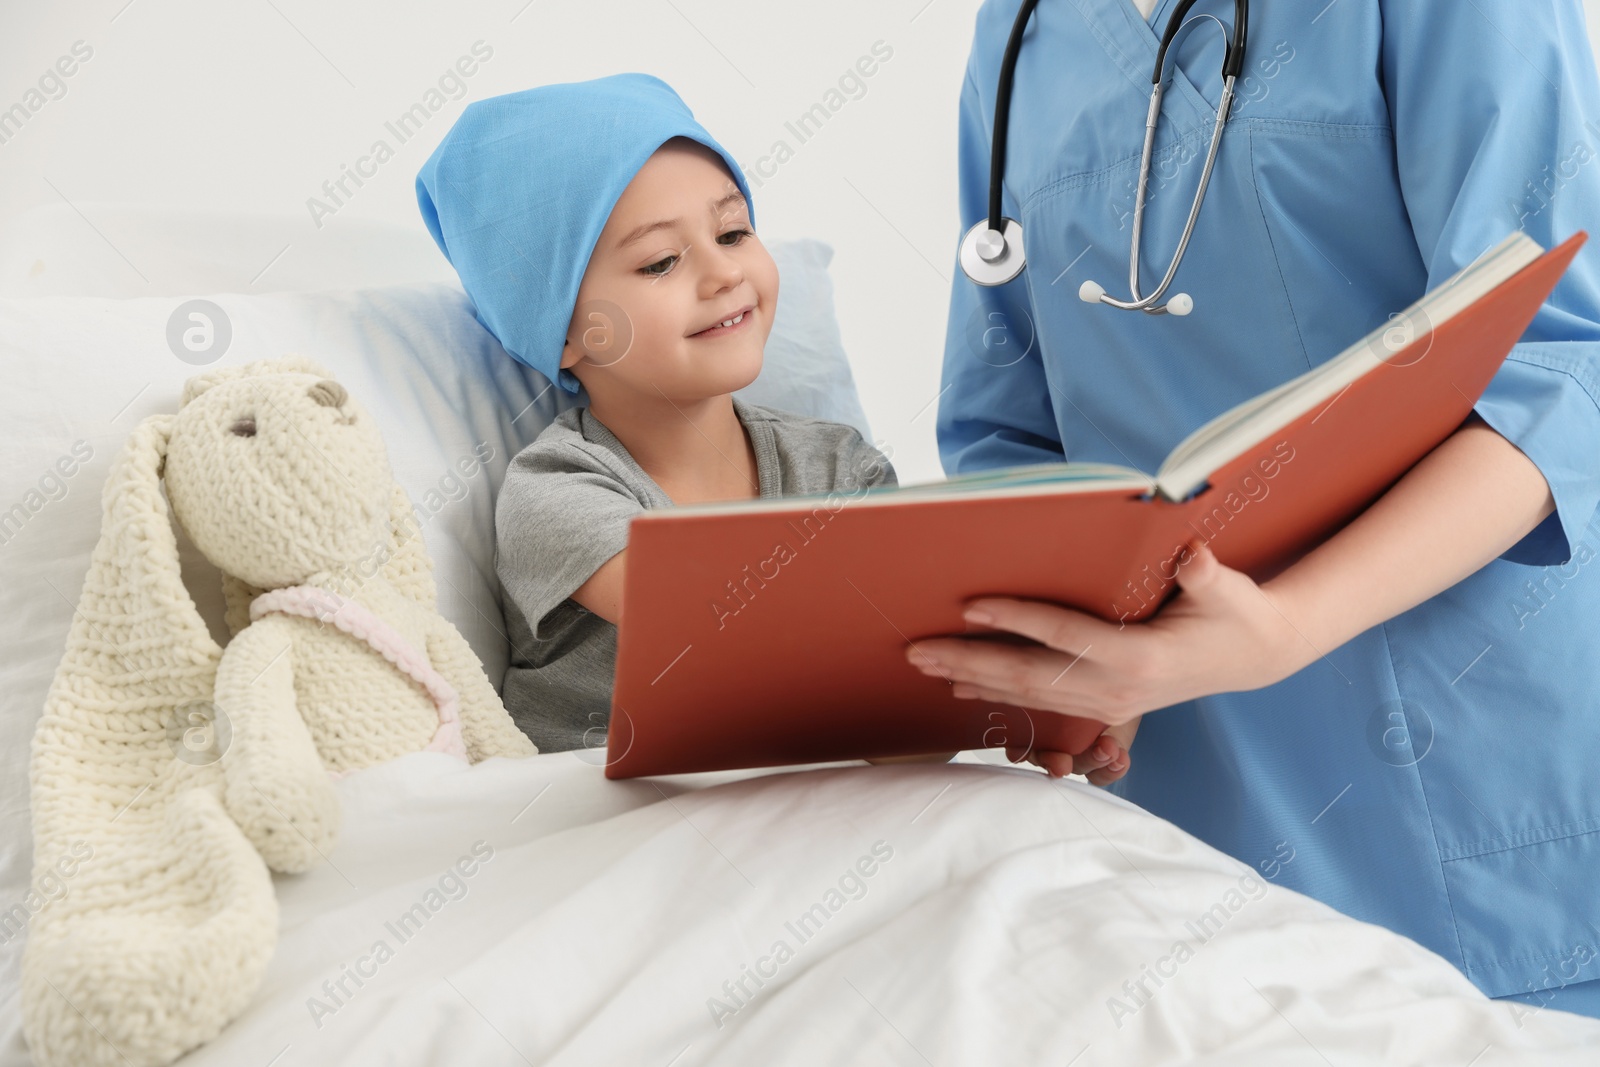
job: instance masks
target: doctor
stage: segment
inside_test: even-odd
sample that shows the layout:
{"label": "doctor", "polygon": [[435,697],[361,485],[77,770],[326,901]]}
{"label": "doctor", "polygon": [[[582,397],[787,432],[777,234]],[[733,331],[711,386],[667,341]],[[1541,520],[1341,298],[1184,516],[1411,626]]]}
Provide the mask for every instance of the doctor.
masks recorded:
{"label": "doctor", "polygon": [[[1177,575],[1179,593],[1151,620],[1121,627],[1059,605],[988,596],[968,605],[1037,645],[926,638],[907,650],[908,663],[951,680],[960,695],[1093,716],[1114,726],[1077,769],[1248,864],[1263,876],[1405,934],[1452,961],[1486,994],[1600,1017],[1600,562],[1600,241],[1591,240],[1461,426],[1357,519],[1289,569],[1261,583],[1220,563],[1202,540]],[[980,286],[956,263],[936,432],[947,474],[1037,462],[1104,461],[1152,471],[1184,436],[1215,415],[1328,359],[1519,228],[1548,248],[1582,228],[1600,237],[1600,92],[1579,0],[1258,0],[1209,188],[1171,288],[1167,315],[1086,302],[1100,291],[1125,302],[1151,80],[1163,33],[1180,0],[1039,0],[1016,55],[1000,209],[1024,230],[1026,266],[1013,280]],[[1142,223],[1141,297],[1154,294],[1185,229],[1217,122],[1225,50],[1237,20],[1234,0],[1199,0],[1170,56]],[[1020,0],[990,0],[980,12],[960,104],[961,233],[988,218],[997,82]],[[1033,754],[1053,774],[1074,769],[1071,756]]]}

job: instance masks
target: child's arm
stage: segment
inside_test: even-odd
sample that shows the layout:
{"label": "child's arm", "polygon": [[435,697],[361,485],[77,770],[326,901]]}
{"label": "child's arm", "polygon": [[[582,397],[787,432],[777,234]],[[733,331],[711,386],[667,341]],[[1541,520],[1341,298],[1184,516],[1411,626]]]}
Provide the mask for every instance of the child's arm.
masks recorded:
{"label": "child's arm", "polygon": [[595,573],[571,594],[572,598],[589,611],[614,624],[620,623],[623,579],[627,552],[624,548],[600,566]]}
{"label": "child's arm", "polygon": [[[580,605],[609,622],[620,623],[623,579],[627,552],[624,548],[600,566],[571,596]],[[868,485],[898,485],[897,476],[886,458],[856,432],[854,436],[854,446],[847,465],[853,479],[852,487],[863,482]]]}
{"label": "child's arm", "polygon": [[538,642],[548,636],[538,632],[545,618],[566,599],[614,624],[620,619],[623,569],[630,522],[645,510],[643,502],[628,487],[618,461],[597,446],[579,441],[566,425],[557,424],[512,459],[496,502],[496,574]]}

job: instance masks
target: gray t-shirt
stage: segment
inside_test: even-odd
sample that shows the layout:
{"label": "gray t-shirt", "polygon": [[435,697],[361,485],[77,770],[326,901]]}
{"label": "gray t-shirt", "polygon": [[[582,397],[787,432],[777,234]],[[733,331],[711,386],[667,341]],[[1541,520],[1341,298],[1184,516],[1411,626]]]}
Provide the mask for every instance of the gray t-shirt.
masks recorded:
{"label": "gray t-shirt", "polygon": [[[496,570],[506,594],[504,608],[512,650],[501,698],[516,723],[544,752],[603,747],[609,717],[617,644],[617,626],[582,607],[570,597],[605,562],[626,547],[630,521],[646,509],[673,506],[672,501],[636,462],[619,439],[584,407],[568,409],[510,461],[496,504]],[[733,396],[733,408],[748,434],[756,456],[761,498],[829,493],[899,483],[887,458],[849,425],[751,404]]]}

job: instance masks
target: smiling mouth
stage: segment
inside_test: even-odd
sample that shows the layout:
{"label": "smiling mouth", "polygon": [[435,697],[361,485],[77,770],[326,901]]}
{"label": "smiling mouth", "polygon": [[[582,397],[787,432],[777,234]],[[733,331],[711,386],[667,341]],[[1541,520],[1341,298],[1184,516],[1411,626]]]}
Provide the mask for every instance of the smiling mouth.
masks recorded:
{"label": "smiling mouth", "polygon": [[736,315],[712,326],[687,336],[695,338],[713,337],[731,333],[740,329],[749,319],[754,307],[752,306],[741,311]]}

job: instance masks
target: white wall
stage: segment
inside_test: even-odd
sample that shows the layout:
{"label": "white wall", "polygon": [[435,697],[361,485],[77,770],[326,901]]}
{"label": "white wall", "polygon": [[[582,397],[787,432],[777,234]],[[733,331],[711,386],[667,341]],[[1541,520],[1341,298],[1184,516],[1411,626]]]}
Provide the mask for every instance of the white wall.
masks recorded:
{"label": "white wall", "polygon": [[[902,482],[940,478],[933,424],[956,222],[954,152],[956,102],[978,0],[455,0],[451,2],[271,0],[219,4],[195,0],[96,0],[50,4],[0,1],[0,107],[10,106],[80,38],[94,53],[15,139],[0,145],[0,227],[35,204],[71,204],[88,229],[103,202],[284,211],[283,254],[255,285],[264,290],[298,261],[328,254],[339,239],[373,220],[421,228],[413,190],[415,172],[469,99],[625,70],[645,70],[667,79],[747,169],[878,40],[894,50],[867,87],[754,193],[764,237],[814,236],[832,244],[842,330],[874,434],[890,442]],[[383,122],[411,105],[480,38],[495,52],[451,102],[319,230],[303,205],[383,133]],[[103,234],[134,271],[143,251]],[[1585,0],[1593,31],[1600,0]],[[430,268],[449,271],[441,256]]]}
{"label": "white wall", "polygon": [[[468,101],[541,84],[636,69],[658,74],[679,90],[701,121],[748,168],[878,40],[893,56],[811,141],[753,192],[764,237],[811,236],[830,242],[843,333],[874,434],[890,441],[903,482],[940,478],[933,425],[956,216],[954,156],[956,103],[978,0],[812,0],[803,4],[727,0],[488,0],[327,3],[295,0],[218,4],[195,0],[114,0],[49,5],[8,1],[0,5],[0,107],[8,106],[80,38],[94,51],[51,101],[0,152],[0,226],[31,205],[68,202],[82,210],[86,232],[101,201],[130,201],[222,209],[245,207],[294,213],[278,244],[291,247],[254,288],[265,290],[301,256],[314,257],[337,242],[340,228],[375,219],[423,229],[412,188],[417,170]],[[468,95],[447,105],[318,230],[304,204],[384,133],[383,122],[406,109],[479,39],[494,53],[466,83]],[[108,230],[132,277],[142,251]]]}

